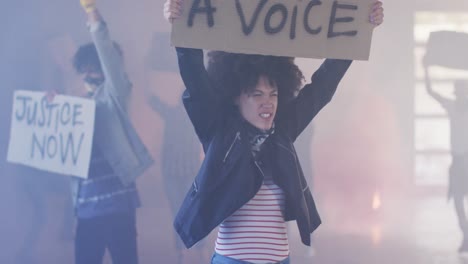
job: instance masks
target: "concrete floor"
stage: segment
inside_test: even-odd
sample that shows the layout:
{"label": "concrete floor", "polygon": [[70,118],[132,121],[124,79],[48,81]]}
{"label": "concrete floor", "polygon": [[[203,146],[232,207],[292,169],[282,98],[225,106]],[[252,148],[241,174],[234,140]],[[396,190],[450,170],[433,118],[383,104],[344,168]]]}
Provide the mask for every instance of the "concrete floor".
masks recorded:
{"label": "concrete floor", "polygon": [[318,231],[315,237],[315,255],[309,258],[297,257],[298,263],[335,264],[388,264],[392,263],[407,264],[468,264],[468,255],[457,253],[462,238],[458,227],[452,203],[447,202],[445,195],[426,195],[411,200],[398,202],[401,208],[382,213],[379,217],[375,217],[370,221],[364,221],[360,224],[356,224],[354,228],[345,227],[331,228],[325,223],[323,228]]}
{"label": "concrete floor", "polygon": [[[291,258],[293,264],[313,263],[318,264],[429,264],[468,264],[468,258],[456,253],[461,240],[452,203],[447,203],[445,195],[425,195],[410,199],[395,200],[383,203],[381,208],[365,218],[353,216],[332,219],[324,213],[322,226],[314,233],[312,250],[301,245],[298,238],[295,224],[291,224],[289,232],[291,244]],[[18,258],[17,253],[25,232],[20,226],[26,226],[28,219],[8,219],[5,223],[15,228],[3,228],[0,240],[3,248],[0,252],[0,263],[33,264],[41,263],[54,264],[73,263],[73,240],[60,238],[59,228],[61,211],[49,209],[48,223],[41,232],[37,243],[32,249],[28,258]],[[171,222],[165,205],[161,203],[160,207],[141,208],[138,215],[140,264],[166,263],[177,264],[177,255],[174,249],[174,240],[170,232]],[[212,240],[207,240],[203,251],[192,250],[186,251],[186,264],[207,263],[213,248]],[[60,208],[60,203],[52,201],[52,208]],[[107,256],[105,263],[110,263]]]}

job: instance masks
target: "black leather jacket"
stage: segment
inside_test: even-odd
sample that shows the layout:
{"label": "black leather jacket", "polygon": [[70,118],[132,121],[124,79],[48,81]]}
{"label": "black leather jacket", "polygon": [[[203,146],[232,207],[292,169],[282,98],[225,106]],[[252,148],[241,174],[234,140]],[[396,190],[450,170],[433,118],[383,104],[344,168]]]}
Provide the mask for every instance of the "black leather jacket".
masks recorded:
{"label": "black leather jacket", "polygon": [[327,59],[312,77],[312,83],[305,86],[296,98],[277,111],[275,122],[275,132],[263,144],[262,151],[257,159],[253,158],[249,141],[247,137],[247,125],[231,102],[227,102],[215,89],[204,67],[202,49],[177,48],[180,72],[186,87],[183,97],[184,105],[204,149],[205,157],[202,165],[174,221],[173,225],[188,249],[206,236],[224,220],[250,200],[258,192],[263,180],[264,167],[272,172],[274,182],[284,190],[286,199],[285,221],[296,220],[303,244],[310,245],[310,235],[321,223],[317,210],[294,149],[293,142],[311,121],[316,114],[330,101],[341,79],[350,65],[352,61]]}

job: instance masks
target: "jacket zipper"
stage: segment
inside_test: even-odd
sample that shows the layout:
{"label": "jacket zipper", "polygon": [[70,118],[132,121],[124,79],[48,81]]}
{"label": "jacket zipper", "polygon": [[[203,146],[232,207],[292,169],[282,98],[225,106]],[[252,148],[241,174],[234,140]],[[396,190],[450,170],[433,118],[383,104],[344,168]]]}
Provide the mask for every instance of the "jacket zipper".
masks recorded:
{"label": "jacket zipper", "polygon": [[198,187],[196,181],[193,182],[195,192],[198,192]]}
{"label": "jacket zipper", "polygon": [[193,184],[193,189],[191,193],[191,194],[192,200],[193,198],[198,192],[198,187],[196,182],[194,179]]}
{"label": "jacket zipper", "polygon": [[259,166],[257,161],[254,162],[256,166],[259,170],[262,175],[264,181],[265,177],[264,172],[262,170],[260,166]]}
{"label": "jacket zipper", "polygon": [[225,155],[224,160],[223,158],[223,163],[226,163],[224,162],[228,159],[227,158],[231,151],[235,143],[239,138],[240,141],[240,132],[239,130],[236,134],[236,135],[228,150]]}

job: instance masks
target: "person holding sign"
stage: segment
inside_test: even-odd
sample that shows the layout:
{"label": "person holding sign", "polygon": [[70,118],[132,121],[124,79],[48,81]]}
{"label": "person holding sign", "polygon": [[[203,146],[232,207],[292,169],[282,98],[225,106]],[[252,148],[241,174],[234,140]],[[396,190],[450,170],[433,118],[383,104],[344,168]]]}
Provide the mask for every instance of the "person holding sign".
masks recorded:
{"label": "person holding sign", "polygon": [[[318,113],[332,98],[340,81],[351,64],[351,60],[326,59],[312,77],[312,82],[299,90],[303,80],[302,72],[294,63],[294,58],[260,55],[237,54],[218,51],[209,52],[208,69],[204,69],[203,50],[176,47],[180,72],[186,87],[183,97],[184,105],[205,152],[204,161],[174,220],[174,227],[188,249],[209,234],[214,228],[219,227],[212,264],[259,263],[289,263],[289,244],[286,229],[286,221],[296,220],[302,242],[310,246],[310,234],[320,225],[321,221],[293,145],[294,141]],[[182,0],[166,0],[163,14],[170,22],[181,17]],[[381,1],[375,1],[369,13],[369,21],[375,26],[383,23],[383,10]]]}
{"label": "person holding sign", "polygon": [[468,134],[468,80],[457,80],[454,84],[454,93],[455,99],[446,98],[433,90],[429,74],[429,69],[431,62],[426,56],[423,60],[425,76],[425,83],[428,94],[438,102],[447,113],[450,121],[450,138],[452,159],[452,163],[449,170],[449,184],[448,195],[449,199],[453,197],[454,203],[459,225],[463,235],[463,239],[458,252],[468,252],[468,221],[466,215],[466,211],[464,203],[464,199],[468,193],[468,139],[466,135]]}
{"label": "person holding sign", "polygon": [[152,158],[132,125],[128,114],[126,110],[127,100],[131,91],[131,84],[127,77],[123,63],[122,52],[117,44],[113,42],[110,38],[106,24],[97,10],[95,0],[80,0],[88,18],[88,25],[93,42],[80,47],[74,56],[73,65],[78,74],[82,76],[84,83],[82,90],[68,91],[68,94],[93,99],[96,103],[96,110],[91,159],[87,179],[72,177],[72,187],[77,225],[75,241],[75,264],[95,264],[102,263],[105,250],[108,249],[114,263],[138,264],[137,248],[136,209],[141,205],[135,182],[136,178],[142,175],[153,162]]}

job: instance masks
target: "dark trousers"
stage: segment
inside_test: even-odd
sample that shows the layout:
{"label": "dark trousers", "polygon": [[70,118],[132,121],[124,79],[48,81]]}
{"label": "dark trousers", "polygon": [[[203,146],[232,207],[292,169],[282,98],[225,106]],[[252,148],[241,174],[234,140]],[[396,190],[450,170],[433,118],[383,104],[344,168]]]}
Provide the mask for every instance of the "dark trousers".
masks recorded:
{"label": "dark trousers", "polygon": [[113,264],[138,264],[137,245],[136,218],[136,211],[125,213],[119,213],[96,217],[88,219],[78,219],[75,242],[75,264],[102,264],[104,253],[108,248]]}

